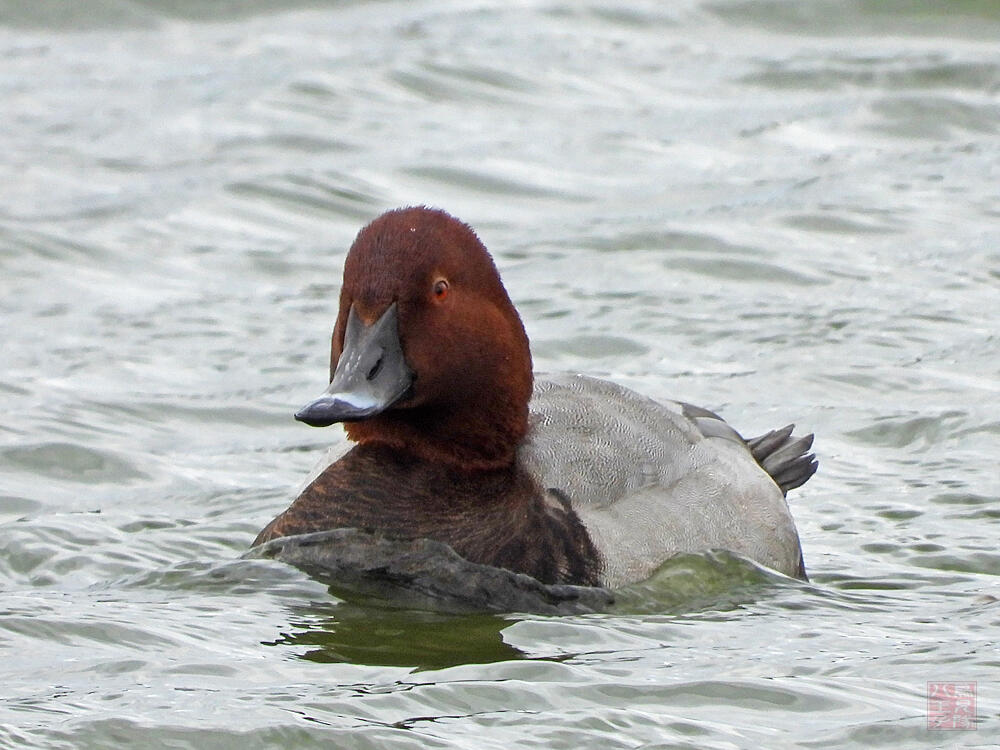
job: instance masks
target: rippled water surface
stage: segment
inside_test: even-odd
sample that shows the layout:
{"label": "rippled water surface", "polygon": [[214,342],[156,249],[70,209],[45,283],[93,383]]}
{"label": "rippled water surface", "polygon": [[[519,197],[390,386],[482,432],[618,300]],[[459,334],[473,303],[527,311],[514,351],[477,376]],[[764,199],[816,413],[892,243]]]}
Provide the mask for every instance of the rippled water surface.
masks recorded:
{"label": "rippled water surface", "polygon": [[[0,7],[0,309],[0,747],[75,748],[432,748],[839,747],[992,746],[1000,735],[1000,550],[1000,137],[1000,7],[990,0],[713,0],[657,2],[257,2],[5,0]],[[289,415],[322,387],[344,252],[360,226],[385,208],[416,202],[444,207],[472,224],[493,252],[532,338],[536,368],[605,375],[654,397],[679,398],[719,410],[747,435],[794,421],[817,436],[820,472],[791,498],[812,583],[793,582],[723,554],[683,558],[624,595],[614,613],[573,617],[432,615],[340,600],[302,574],[275,563],[238,560],[261,526],[279,511],[337,432],[306,429]],[[977,682],[976,731],[927,731],[926,682]]]}

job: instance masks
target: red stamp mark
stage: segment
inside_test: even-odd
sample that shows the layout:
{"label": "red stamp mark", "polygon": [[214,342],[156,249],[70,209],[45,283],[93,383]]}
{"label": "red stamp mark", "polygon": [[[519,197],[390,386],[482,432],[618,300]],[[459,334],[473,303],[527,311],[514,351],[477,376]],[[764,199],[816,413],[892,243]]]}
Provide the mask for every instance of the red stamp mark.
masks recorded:
{"label": "red stamp mark", "polygon": [[976,730],[976,682],[935,682],[929,681],[926,686],[927,706],[927,730]]}

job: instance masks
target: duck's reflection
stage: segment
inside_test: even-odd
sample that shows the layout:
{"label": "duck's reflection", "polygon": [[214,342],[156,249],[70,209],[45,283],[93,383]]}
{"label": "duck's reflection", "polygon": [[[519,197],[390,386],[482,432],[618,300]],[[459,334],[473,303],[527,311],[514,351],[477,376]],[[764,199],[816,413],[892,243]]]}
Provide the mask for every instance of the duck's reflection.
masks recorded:
{"label": "duck's reflection", "polygon": [[336,602],[306,605],[292,609],[291,629],[265,645],[305,647],[299,658],[317,662],[412,667],[419,670],[444,668],[469,663],[489,663],[526,657],[524,653],[502,641],[501,631],[511,624],[510,618],[493,615],[454,615],[390,608],[371,601],[358,601],[356,596],[353,601],[343,600]]}

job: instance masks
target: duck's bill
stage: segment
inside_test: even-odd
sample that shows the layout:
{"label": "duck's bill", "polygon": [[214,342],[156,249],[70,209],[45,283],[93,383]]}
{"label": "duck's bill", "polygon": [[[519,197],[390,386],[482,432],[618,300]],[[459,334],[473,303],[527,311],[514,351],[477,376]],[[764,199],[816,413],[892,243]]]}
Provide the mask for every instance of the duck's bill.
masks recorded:
{"label": "duck's bill", "polygon": [[295,414],[295,419],[316,427],[328,426],[337,422],[359,421],[372,417],[386,410],[402,399],[410,390],[414,377],[404,357],[398,333],[398,314],[395,302],[378,319],[367,327],[351,306],[345,333],[344,346],[329,388],[322,396],[306,405]]}

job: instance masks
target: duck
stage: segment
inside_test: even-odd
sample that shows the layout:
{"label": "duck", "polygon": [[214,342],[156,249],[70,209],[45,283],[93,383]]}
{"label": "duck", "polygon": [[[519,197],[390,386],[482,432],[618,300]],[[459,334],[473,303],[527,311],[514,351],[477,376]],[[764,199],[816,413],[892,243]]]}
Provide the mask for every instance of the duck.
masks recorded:
{"label": "duck", "polygon": [[295,419],[316,428],[341,423],[350,443],[307,484],[291,505],[263,528],[252,544],[336,529],[361,529],[399,540],[429,539],[445,544],[467,561],[527,575],[544,583],[619,588],[648,579],[666,561],[678,554],[725,550],[790,577],[807,579],[799,536],[785,496],[817,471],[812,435],[794,436],[793,424],[746,440],[717,413],[679,401],[650,398],[612,382],[574,373],[535,376],[528,336],[489,252],[471,227],[441,209],[416,206],[387,211],[362,228],[347,253],[331,345],[329,387],[295,414]]}

